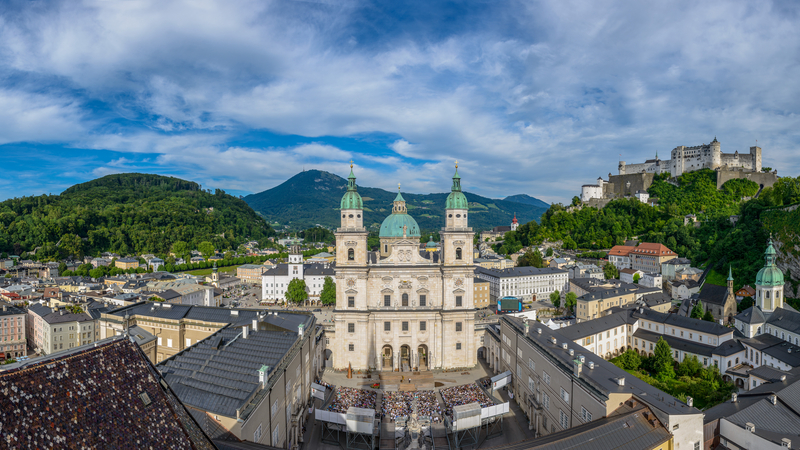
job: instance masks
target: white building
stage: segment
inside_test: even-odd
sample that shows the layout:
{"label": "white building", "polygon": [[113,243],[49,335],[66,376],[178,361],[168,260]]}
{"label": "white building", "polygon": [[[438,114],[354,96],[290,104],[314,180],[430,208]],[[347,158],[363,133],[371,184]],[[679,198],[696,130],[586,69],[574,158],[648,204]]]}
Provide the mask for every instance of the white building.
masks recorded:
{"label": "white building", "polygon": [[663,282],[663,278],[661,274],[653,273],[644,273],[640,279],[638,284],[648,287],[662,288]]}
{"label": "white building", "polygon": [[281,264],[264,272],[262,276],[262,300],[269,302],[286,302],[285,294],[292,279],[300,279],[305,281],[310,301],[318,301],[326,277],[334,278],[335,274],[333,269],[325,265],[319,264],[305,264],[299,246],[293,246],[289,255],[289,264]]}
{"label": "white building", "polygon": [[490,285],[490,298],[492,302],[496,302],[498,298],[502,298],[507,296],[520,297],[525,302],[548,299],[550,294],[557,290],[563,295],[569,290],[569,278],[567,270],[552,268],[518,267],[498,270],[480,267],[475,270],[475,275],[479,278],[489,281]]}

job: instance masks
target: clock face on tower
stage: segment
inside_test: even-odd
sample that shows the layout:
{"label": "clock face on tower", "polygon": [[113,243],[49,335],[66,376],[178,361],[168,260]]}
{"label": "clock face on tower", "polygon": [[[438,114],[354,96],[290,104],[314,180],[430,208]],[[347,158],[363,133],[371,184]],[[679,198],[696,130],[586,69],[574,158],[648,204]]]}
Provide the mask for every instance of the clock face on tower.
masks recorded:
{"label": "clock face on tower", "polygon": [[353,288],[355,285],[356,284],[355,279],[349,278],[346,282],[348,288]]}
{"label": "clock face on tower", "polygon": [[457,278],[455,281],[455,286],[458,287],[462,287],[464,282],[465,281],[461,278]]}

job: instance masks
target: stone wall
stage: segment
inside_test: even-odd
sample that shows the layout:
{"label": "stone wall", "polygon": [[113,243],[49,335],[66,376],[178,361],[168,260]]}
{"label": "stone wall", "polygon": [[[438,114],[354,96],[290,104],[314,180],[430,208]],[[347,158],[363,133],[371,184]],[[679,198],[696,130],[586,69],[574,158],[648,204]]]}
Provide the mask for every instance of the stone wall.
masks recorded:
{"label": "stone wall", "polygon": [[623,175],[613,175],[609,176],[609,181],[604,186],[604,196],[611,199],[632,196],[638,190],[646,190],[652,185],[655,173],[632,173]]}
{"label": "stone wall", "polygon": [[720,168],[717,173],[717,189],[721,189],[722,185],[727,181],[733,179],[748,179],[755,182],[764,188],[768,187],[772,187],[778,178],[776,172],[755,172],[739,169],[728,169]]}

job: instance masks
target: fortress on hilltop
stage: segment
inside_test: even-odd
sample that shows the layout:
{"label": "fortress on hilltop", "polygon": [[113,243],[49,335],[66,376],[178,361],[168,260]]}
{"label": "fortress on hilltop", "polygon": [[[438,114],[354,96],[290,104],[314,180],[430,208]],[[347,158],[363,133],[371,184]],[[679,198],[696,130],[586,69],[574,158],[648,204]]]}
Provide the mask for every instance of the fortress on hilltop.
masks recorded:
{"label": "fortress on hilltop", "polygon": [[720,142],[715,138],[711,143],[688,147],[684,146],[675,147],[671,152],[671,160],[659,160],[657,152],[654,159],[649,159],[642,163],[628,164],[624,161],[619,162],[617,175],[608,174],[607,182],[600,177],[595,184],[582,185],[580,201],[590,206],[602,207],[610,201],[617,198],[634,197],[645,203],[653,203],[655,199],[650,199],[647,190],[653,182],[655,175],[666,173],[675,178],[685,173],[706,168],[717,171],[717,188],[719,189],[726,181],[739,178],[748,179],[757,183],[762,187],[771,187],[777,180],[777,172],[762,172],[762,149],[757,146],[751,146],[748,153],[722,153]]}
{"label": "fortress on hilltop", "polygon": [[679,146],[672,150],[670,160],[659,160],[657,153],[655,159],[647,160],[643,163],[627,165],[625,161],[620,161],[618,167],[619,175],[638,173],[669,173],[674,178],[684,173],[706,168],[714,170],[722,168],[729,169],[739,169],[752,172],[760,172],[762,167],[761,148],[756,146],[750,147],[749,153],[741,154],[737,151],[733,153],[722,153],[720,142],[715,138],[711,143],[688,147],[684,146]]}

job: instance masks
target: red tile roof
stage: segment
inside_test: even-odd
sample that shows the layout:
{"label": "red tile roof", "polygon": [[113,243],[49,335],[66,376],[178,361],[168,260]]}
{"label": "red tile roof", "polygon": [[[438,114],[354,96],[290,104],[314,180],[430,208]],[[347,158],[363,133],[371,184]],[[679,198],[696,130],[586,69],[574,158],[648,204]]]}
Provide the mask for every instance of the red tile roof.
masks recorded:
{"label": "red tile roof", "polygon": [[631,253],[635,254],[644,255],[673,256],[677,256],[677,254],[662,244],[654,243],[641,243],[636,247],[635,247]]}
{"label": "red tile roof", "polygon": [[615,245],[617,246],[612,247],[608,254],[610,256],[627,256],[636,248],[632,246]]}

